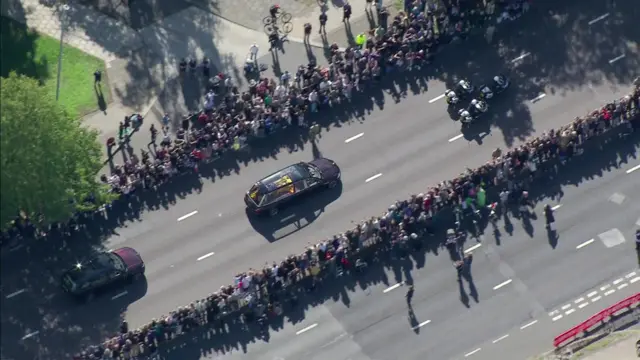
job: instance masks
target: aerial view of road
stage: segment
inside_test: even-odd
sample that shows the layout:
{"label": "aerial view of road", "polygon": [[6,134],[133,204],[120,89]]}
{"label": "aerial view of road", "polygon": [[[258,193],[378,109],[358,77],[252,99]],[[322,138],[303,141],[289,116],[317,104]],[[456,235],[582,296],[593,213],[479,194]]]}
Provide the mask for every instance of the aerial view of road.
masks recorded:
{"label": "aerial view of road", "polygon": [[[236,159],[225,158],[202,172],[200,180],[173,184],[176,190],[154,208],[139,212],[106,238],[68,244],[69,251],[57,252],[57,244],[2,253],[2,359],[54,359],[116,332],[123,319],[133,328],[207,295],[232,282],[234,275],[303,251],[308,244],[344,231],[360,221],[383,212],[390,204],[487,161],[496,148],[508,149],[629,93],[640,68],[638,10],[625,2],[612,8],[598,1],[563,1],[557,5],[533,10],[503,33],[498,30],[489,45],[481,36],[442,50],[424,78],[398,80],[398,87],[365,96],[357,94],[350,105],[319,114],[323,132],[311,142],[305,134],[253,143]],[[237,334],[225,334],[216,339],[194,338],[161,354],[168,359],[241,359],[290,360],[313,359],[359,360],[424,359],[523,359],[551,348],[553,336],[608,305],[640,290],[640,279],[633,235],[640,225],[640,174],[638,154],[640,135],[636,133],[615,143],[593,148],[561,170],[557,178],[541,179],[534,192],[542,199],[529,222],[514,218],[500,219],[495,229],[487,228],[481,241],[469,240],[465,246],[474,255],[471,276],[459,282],[446,251],[428,251],[425,257],[396,261],[387,268],[373,269],[344,288],[324,289],[334,295],[293,315],[265,339],[250,339]],[[257,180],[291,164],[320,157],[332,158],[342,171],[342,185],[281,212],[275,218],[248,217],[242,197]],[[112,249],[124,246],[135,248],[146,261],[145,281],[103,295],[90,303],[79,304],[58,290],[59,273],[90,248]],[[443,94],[460,77],[480,85],[501,73],[508,77],[513,85],[492,104],[488,117],[461,133],[460,124],[451,119]],[[287,55],[281,55],[280,66],[293,71],[302,61],[303,45],[291,41]],[[556,209],[557,237],[547,235],[542,208],[547,202]],[[416,291],[410,309],[405,298],[407,280],[413,282]],[[338,31],[329,34],[341,41]]]}

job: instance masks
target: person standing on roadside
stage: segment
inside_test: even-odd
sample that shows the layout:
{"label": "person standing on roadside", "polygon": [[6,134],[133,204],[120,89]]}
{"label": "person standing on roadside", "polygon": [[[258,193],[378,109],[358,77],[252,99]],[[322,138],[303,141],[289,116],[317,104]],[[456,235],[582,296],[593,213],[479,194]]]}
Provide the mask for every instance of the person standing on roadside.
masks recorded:
{"label": "person standing on roadside", "polygon": [[352,13],[352,9],[350,4],[347,2],[346,2],[343,7],[343,19],[342,21],[346,23],[344,24],[348,24],[349,22],[350,17]]}
{"label": "person standing on roadside", "polygon": [[257,61],[259,48],[257,44],[256,43],[252,43],[254,44],[250,47],[250,59],[254,61]]}
{"label": "person standing on roadside", "polygon": [[304,26],[304,43],[307,44],[309,43],[310,36],[312,31],[312,25],[309,23],[305,23]]}
{"label": "person standing on roadside", "polygon": [[326,34],[326,23],[328,19],[328,17],[325,11],[321,11],[323,12],[319,15],[319,21],[320,25],[319,30],[319,34]]}

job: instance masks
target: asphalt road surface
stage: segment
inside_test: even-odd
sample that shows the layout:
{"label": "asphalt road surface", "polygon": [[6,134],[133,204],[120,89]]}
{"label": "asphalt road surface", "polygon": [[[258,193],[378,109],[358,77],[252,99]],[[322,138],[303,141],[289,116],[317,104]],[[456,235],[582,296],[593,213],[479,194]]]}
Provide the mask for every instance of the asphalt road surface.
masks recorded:
{"label": "asphalt road surface", "polygon": [[[470,241],[465,249],[475,254],[471,270],[472,278],[457,282],[455,272],[447,256],[428,257],[420,269],[400,260],[382,273],[370,274],[360,278],[355,291],[333,291],[337,297],[307,311],[302,319],[295,314],[277,332],[272,331],[268,342],[261,340],[231,351],[219,347],[218,342],[195,336],[187,341],[188,347],[171,349],[168,358],[265,359],[395,359],[422,359],[426,356],[438,359],[494,359],[509,353],[509,359],[523,359],[552,348],[552,338],[610,305],[640,291],[640,273],[634,252],[634,233],[640,210],[638,190],[638,172],[627,173],[629,167],[622,167],[575,186],[564,186],[562,195],[549,203],[555,207],[558,237],[551,240],[545,228],[541,204],[534,211],[538,216],[529,225],[517,219],[498,223],[499,241],[489,228],[481,244]],[[411,316],[405,301],[406,286],[398,285],[407,280],[408,275],[415,285]],[[584,159],[566,170],[579,172],[590,161],[609,161]],[[215,351],[208,355],[198,355],[208,351]]]}
{"label": "asphalt road surface", "polygon": [[[638,57],[627,40],[638,35],[629,29],[636,12],[601,8],[578,14],[567,8],[563,26],[551,26],[559,15],[537,14],[546,25],[505,38],[502,50],[479,44],[444,52],[433,66],[440,72],[403,92],[401,82],[370,97],[357,99],[357,111],[328,113],[322,137],[313,143],[303,142],[303,135],[273,151],[273,144],[255,144],[244,162],[225,161],[216,165],[215,173],[203,168],[203,182],[184,180],[157,205],[157,210],[141,212],[107,239],[106,248],[128,245],[139,250],[147,264],[147,282],[106,294],[90,304],[78,305],[61,294],[56,286],[58,273],[95,243],[92,238],[68,244],[69,251],[53,251],[63,246],[52,245],[34,249],[27,258],[22,249],[2,255],[2,353],[9,358],[58,358],[81,343],[91,343],[117,331],[121,312],[133,327],[201,297],[230,282],[234,274],[299,251],[308,243],[345,230],[351,223],[382,212],[389,204],[487,160],[494,148],[512,146],[522,139],[558,126],[628,91]],[[245,356],[263,359],[263,352],[285,360],[312,356],[333,357],[350,353],[352,359],[413,358],[426,351],[435,358],[454,358],[533,319],[542,319],[545,312],[636,266],[629,250],[631,231],[640,214],[637,204],[639,172],[625,173],[639,162],[622,165],[623,170],[606,170],[615,155],[595,153],[589,165],[571,170],[572,177],[549,183],[549,193],[565,192],[557,215],[560,235],[556,249],[552,250],[540,220],[533,221],[534,236],[529,236],[514,219],[513,235],[503,234],[500,247],[491,239],[480,247],[475,261],[473,273],[479,301],[468,300],[468,309],[457,300],[460,292],[447,256],[427,256],[422,268],[411,272],[417,282],[414,309],[418,324],[431,319],[419,331],[429,332],[427,340],[413,340],[411,333],[401,289],[381,294],[382,289],[400,280],[389,274],[388,285],[371,285],[366,291],[344,292],[350,301],[348,306],[339,301],[307,311],[304,322],[273,333],[269,345],[251,343]],[[241,196],[258,179],[289,164],[321,155],[335,160],[343,170],[343,188],[314,198],[309,204],[290,209],[274,220],[248,221]],[[464,134],[450,118],[441,95],[454,75],[470,77],[476,84],[499,71],[512,77],[513,87],[492,105],[492,115],[485,119],[488,125]],[[577,245],[615,227],[620,230],[628,242],[608,249],[598,240],[576,252]],[[638,152],[635,137],[619,152],[623,159]],[[308,332],[291,342],[291,334],[315,323],[319,324]],[[589,21],[608,11],[610,18],[589,25]],[[619,205],[609,200],[617,192],[625,198]],[[309,354],[303,352],[326,343],[332,344]],[[494,292],[493,287],[510,279],[510,283]],[[611,63],[620,51],[628,55]],[[559,47],[560,38],[573,46]],[[279,338],[285,344],[274,347]],[[337,119],[328,127],[329,118]]]}

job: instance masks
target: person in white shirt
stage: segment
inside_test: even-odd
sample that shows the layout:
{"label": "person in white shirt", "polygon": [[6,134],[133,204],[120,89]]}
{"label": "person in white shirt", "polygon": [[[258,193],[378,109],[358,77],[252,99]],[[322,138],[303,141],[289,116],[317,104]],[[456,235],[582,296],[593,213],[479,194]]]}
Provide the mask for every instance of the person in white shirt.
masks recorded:
{"label": "person in white shirt", "polygon": [[257,57],[259,49],[258,45],[255,42],[250,48],[250,59],[256,61],[257,61]]}

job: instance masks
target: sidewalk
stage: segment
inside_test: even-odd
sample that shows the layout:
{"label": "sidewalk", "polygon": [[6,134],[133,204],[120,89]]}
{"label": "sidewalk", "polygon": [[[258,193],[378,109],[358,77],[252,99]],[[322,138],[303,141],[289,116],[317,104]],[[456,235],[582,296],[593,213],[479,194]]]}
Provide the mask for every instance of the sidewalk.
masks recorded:
{"label": "sidewalk", "polygon": [[580,357],[581,360],[636,360],[639,358],[636,354],[635,344],[638,339],[636,335],[631,337],[620,341],[612,345],[593,354]]}
{"label": "sidewalk", "polygon": [[[1,14],[12,18],[39,32],[59,39],[63,31],[63,42],[105,61],[109,86],[113,101],[109,104],[104,112],[98,111],[88,115],[84,119],[86,124],[100,131],[101,141],[105,145],[107,137],[117,137],[119,122],[132,113],[139,113],[145,116],[153,109],[160,117],[153,116],[148,120],[161,119],[163,113],[167,112],[176,119],[186,112],[199,108],[205,85],[198,81],[178,81],[178,63],[181,58],[190,57],[201,59],[205,56],[210,60],[213,74],[221,72],[237,77],[242,75],[242,68],[249,48],[255,41],[263,52],[270,46],[264,33],[248,29],[219,17],[210,12],[191,6],[150,25],[136,30],[92,8],[69,1],[68,5],[46,5],[50,2],[38,0],[2,0]],[[139,132],[144,134],[139,141],[139,134],[131,138],[133,148],[144,147],[148,141],[148,128],[151,122],[146,120]],[[87,76],[91,76],[95,69],[87,69]]]}
{"label": "sidewalk", "polygon": [[[293,38],[304,39],[304,33],[303,25],[306,23],[311,23],[313,31],[310,39],[312,43],[322,43],[322,39],[319,33],[319,17],[323,9],[318,6],[305,16],[295,18],[293,32],[289,35]],[[342,7],[347,1],[345,0],[335,0],[333,1],[328,1],[324,8],[328,18],[326,25],[327,35],[341,30],[344,32],[345,25],[342,21],[343,15],[343,11]],[[366,0],[349,1],[352,8],[351,25],[363,23],[367,25]],[[389,7],[390,13],[395,14],[395,7],[396,0],[383,0],[383,5]],[[329,37],[329,43],[336,42],[341,46],[347,45],[346,34],[344,39],[334,40]],[[364,29],[357,28],[353,27],[353,33],[357,34]],[[374,6],[373,13],[376,13]]]}

